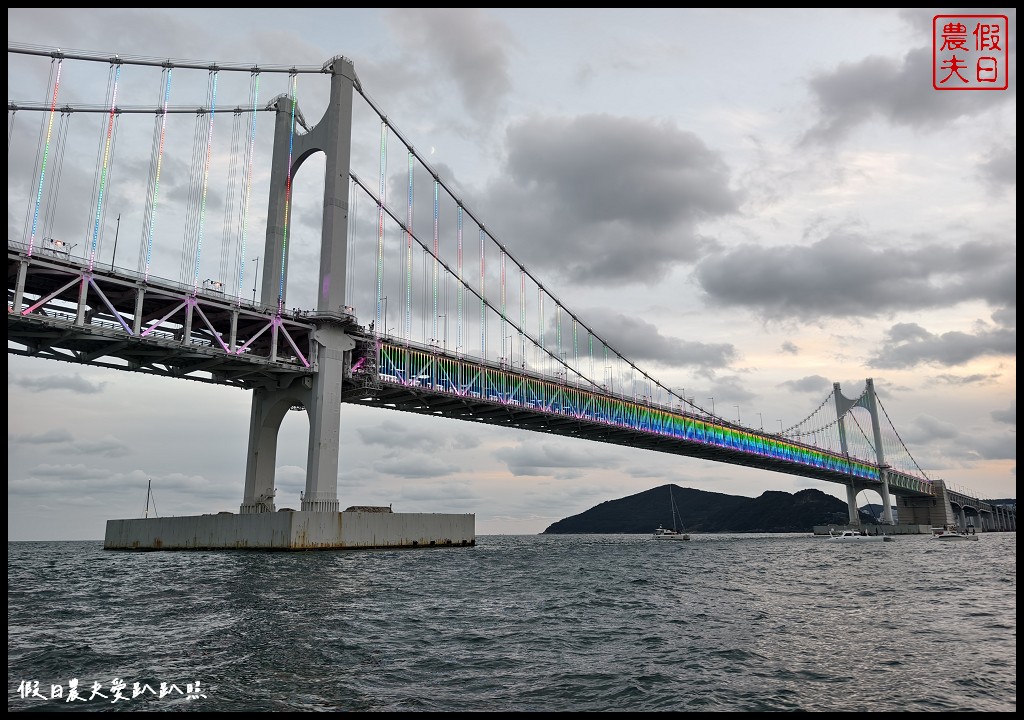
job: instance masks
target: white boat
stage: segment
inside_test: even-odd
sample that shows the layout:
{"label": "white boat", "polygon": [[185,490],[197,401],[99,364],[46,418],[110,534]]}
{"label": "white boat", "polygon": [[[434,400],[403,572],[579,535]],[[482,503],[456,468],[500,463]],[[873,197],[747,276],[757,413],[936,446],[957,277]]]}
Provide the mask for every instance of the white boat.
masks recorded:
{"label": "white boat", "polygon": [[680,532],[674,529],[666,528],[660,526],[654,530],[653,539],[668,540],[682,540],[686,541],[690,540],[689,534]]}
{"label": "white boat", "polygon": [[847,529],[838,534],[830,527],[829,534],[829,541],[835,541],[859,543],[866,542],[889,542],[894,541],[894,537],[887,535],[871,535],[863,534],[855,530]]}
{"label": "white boat", "polygon": [[937,539],[945,541],[976,541],[979,539],[976,534],[965,531],[959,531],[955,528],[944,527],[940,530],[935,528],[933,539]]}
{"label": "white boat", "polygon": [[654,530],[653,539],[658,540],[670,540],[689,541],[691,536],[682,529],[682,523],[675,503],[671,485],[669,485],[671,516],[673,528],[666,528],[660,525]]}

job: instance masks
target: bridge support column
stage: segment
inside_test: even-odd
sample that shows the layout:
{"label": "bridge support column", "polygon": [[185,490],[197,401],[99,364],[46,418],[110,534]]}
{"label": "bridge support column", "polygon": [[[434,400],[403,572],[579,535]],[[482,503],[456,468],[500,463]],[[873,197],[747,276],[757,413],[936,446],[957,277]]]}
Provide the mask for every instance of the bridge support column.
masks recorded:
{"label": "bridge support column", "polygon": [[883,508],[881,521],[885,524],[891,525],[895,524],[892,509],[892,501],[889,489],[888,478],[888,470],[883,470],[881,479],[882,481],[880,492],[882,498]]}
{"label": "bridge support column", "polygon": [[243,501],[240,507],[240,514],[248,514],[274,511],[276,457],[279,429],[287,412],[293,405],[304,404],[302,394],[292,389],[258,389],[253,391]]}
{"label": "bridge support column", "polygon": [[[323,66],[332,75],[329,103],[320,122],[303,134],[293,132],[296,116],[293,100],[281,95],[270,104],[276,108],[275,135],[268,203],[268,213],[262,281],[262,302],[275,298],[279,309],[285,306],[288,276],[288,247],[285,243],[291,181],[305,160],[315,153],[323,152],[325,163],[323,206],[316,312],[329,319],[317,325],[314,338],[319,346],[314,374],[303,379],[300,402],[308,413],[309,429],[306,482],[301,511],[339,512],[337,491],[342,381],[349,370],[354,340],[333,322],[346,306],[348,231],[353,92],[358,82],[350,60],[337,55]],[[273,471],[273,464],[266,470],[264,457],[252,460],[253,448],[262,446],[250,438],[250,460],[257,466],[253,473],[255,485],[262,488],[268,486],[264,474]]]}
{"label": "bridge support column", "polygon": [[341,391],[343,379],[350,360],[350,352],[355,346],[354,340],[340,329],[329,326],[318,327],[316,338],[322,346],[318,352],[318,371],[312,378],[312,386],[307,407],[310,426],[305,490],[301,507],[302,511],[339,512],[339,503],[337,491],[340,444]]}
{"label": "bridge support column", "polygon": [[327,325],[318,328],[316,337],[321,346],[318,352],[318,372],[295,383],[293,387],[281,389],[258,389],[253,393],[244,495],[240,513],[247,514],[274,511],[276,456],[279,431],[286,413],[293,408],[303,408],[307,411],[309,426],[306,483],[300,510],[318,512],[340,512],[337,492],[342,381],[350,362],[350,352],[355,346],[355,341],[341,329]]}
{"label": "bridge support column", "polygon": [[852,483],[846,487],[847,491],[847,497],[849,521],[850,525],[860,525],[860,514],[856,503],[857,491]]}

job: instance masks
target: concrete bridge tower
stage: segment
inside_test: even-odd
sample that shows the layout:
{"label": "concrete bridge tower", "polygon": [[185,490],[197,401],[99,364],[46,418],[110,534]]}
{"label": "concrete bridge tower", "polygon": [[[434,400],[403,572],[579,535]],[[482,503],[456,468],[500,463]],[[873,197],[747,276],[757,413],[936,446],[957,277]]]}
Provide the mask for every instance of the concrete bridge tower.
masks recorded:
{"label": "concrete bridge tower", "polygon": [[281,387],[257,390],[253,392],[242,514],[274,511],[274,482],[278,434],[286,413],[291,407],[302,406],[310,417],[306,481],[301,510],[319,512],[338,512],[337,477],[339,468],[341,388],[356,343],[344,328],[348,239],[348,202],[350,167],[353,90],[359,84],[351,61],[339,55],[325,63],[323,72],[331,74],[330,102],[318,125],[303,134],[295,134],[295,122],[302,122],[301,114],[287,95],[278,96],[271,104],[276,110],[267,228],[261,286],[263,303],[276,302],[278,312],[285,308],[288,278],[289,182],[307,158],[320,151],[326,158],[317,306],[310,318],[315,325],[315,374]]}
{"label": "concrete bridge tower", "polygon": [[[842,395],[839,382],[834,383],[834,399],[836,408],[841,447],[843,454],[848,456],[849,452],[845,422],[847,413],[854,407],[862,407],[868,411],[871,419],[874,446],[877,462],[881,469],[880,478],[881,488],[871,485],[864,487],[879,490],[883,503],[882,523],[893,525],[892,503],[889,490],[888,467],[885,463],[877,405],[872,377],[866,380],[866,391],[859,398],[851,400]],[[856,498],[859,490],[852,478],[847,488],[849,522],[853,525],[860,525],[859,510],[856,503]]]}

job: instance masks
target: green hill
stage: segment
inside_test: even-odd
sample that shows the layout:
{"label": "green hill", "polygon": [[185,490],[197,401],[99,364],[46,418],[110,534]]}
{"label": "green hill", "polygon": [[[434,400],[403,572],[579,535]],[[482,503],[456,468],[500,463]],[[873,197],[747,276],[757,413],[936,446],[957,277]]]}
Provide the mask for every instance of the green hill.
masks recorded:
{"label": "green hill", "polygon": [[[844,525],[848,518],[846,502],[819,490],[809,489],[792,494],[780,491],[767,491],[755,499],[680,487],[676,485],[664,485],[625,498],[604,502],[584,512],[552,523],[542,534],[585,534],[652,533],[657,526],[672,527],[670,500],[670,488],[685,531],[697,533],[749,533],[812,532],[814,525]],[[861,512],[862,522],[873,522],[869,514]]]}

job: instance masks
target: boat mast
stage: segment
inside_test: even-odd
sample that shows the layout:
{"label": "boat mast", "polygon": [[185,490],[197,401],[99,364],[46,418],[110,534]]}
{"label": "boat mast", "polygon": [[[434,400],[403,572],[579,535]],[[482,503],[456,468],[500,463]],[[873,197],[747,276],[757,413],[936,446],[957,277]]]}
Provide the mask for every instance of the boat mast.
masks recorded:
{"label": "boat mast", "polygon": [[148,518],[148,514],[149,504],[151,493],[151,477],[148,482],[147,491],[145,511],[144,518]]}
{"label": "boat mast", "polygon": [[672,485],[670,483],[669,487],[670,491],[670,505],[672,517],[672,525],[673,531],[678,532],[679,529],[677,520],[678,514],[674,500],[674,494],[672,489]]}

